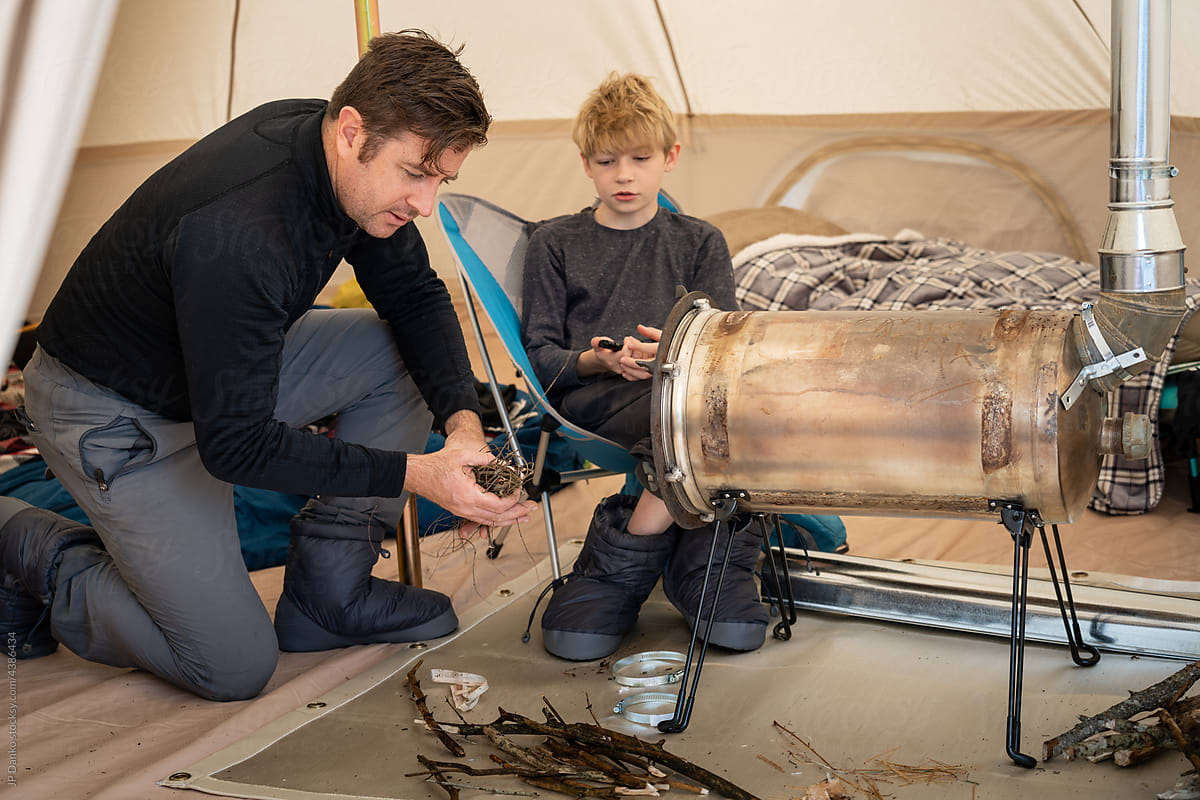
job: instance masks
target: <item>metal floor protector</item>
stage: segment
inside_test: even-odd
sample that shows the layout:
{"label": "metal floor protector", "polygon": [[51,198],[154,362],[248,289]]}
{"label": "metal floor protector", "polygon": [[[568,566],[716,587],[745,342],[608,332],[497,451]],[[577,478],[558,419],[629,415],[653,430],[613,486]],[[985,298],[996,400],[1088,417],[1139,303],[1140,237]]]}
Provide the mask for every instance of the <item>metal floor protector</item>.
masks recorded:
{"label": "metal floor protector", "polygon": [[[1012,609],[1012,571],[987,571],[962,565],[909,563],[818,552],[807,557],[799,550],[789,550],[787,572],[791,579],[793,600],[798,608],[1009,638]],[[1158,582],[1142,589],[1131,580],[1131,586],[1122,586],[1119,576],[1095,575],[1072,579],[1073,592],[1085,642],[1106,652],[1156,656],[1192,661],[1200,658],[1200,599],[1190,592],[1181,596],[1162,593],[1175,588],[1195,589],[1184,582]],[[1026,640],[1065,644],[1064,626],[1053,588],[1048,578],[1030,577]],[[764,588],[769,597],[773,585],[767,581]]]}

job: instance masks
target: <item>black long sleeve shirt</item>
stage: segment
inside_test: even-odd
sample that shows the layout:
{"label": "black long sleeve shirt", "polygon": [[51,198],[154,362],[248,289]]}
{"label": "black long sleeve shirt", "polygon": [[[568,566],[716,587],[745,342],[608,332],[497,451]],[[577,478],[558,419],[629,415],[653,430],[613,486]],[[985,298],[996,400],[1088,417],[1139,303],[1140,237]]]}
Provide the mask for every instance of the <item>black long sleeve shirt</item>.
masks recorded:
{"label": "black long sleeve shirt", "polygon": [[70,270],[38,329],[39,342],[47,352],[87,378],[169,418],[193,421],[200,458],[215,478],[243,485],[312,495],[397,496],[403,489],[407,455],[318,436],[288,426],[274,416],[285,333],[309,308],[343,257],[350,263],[367,298],[391,328],[407,367],[439,423],[459,410],[479,407],[460,327],[446,288],[431,267],[422,238],[411,222],[386,239],[371,238],[340,210],[332,189],[321,138],[324,100],[285,100],[262,105],[216,130],[148,178],[94,236]]}

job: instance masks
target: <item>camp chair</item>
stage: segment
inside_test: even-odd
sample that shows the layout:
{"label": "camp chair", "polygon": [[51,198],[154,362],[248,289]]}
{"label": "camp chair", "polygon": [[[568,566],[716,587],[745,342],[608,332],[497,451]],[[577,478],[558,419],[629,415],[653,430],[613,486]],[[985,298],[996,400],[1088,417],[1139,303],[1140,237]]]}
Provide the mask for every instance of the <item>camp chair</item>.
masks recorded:
{"label": "camp chair", "polygon": [[[522,470],[527,466],[501,393],[473,300],[477,299],[542,415],[541,432],[532,469],[530,496],[541,501],[554,579],[561,577],[549,489],[575,481],[617,474],[632,475],[638,463],[622,446],[569,422],[552,407],[530,363],[521,341],[520,320],[524,261],[528,238],[527,221],[483,199],[454,193],[441,195],[438,218],[455,258],[468,313],[491,391],[499,411],[508,443]],[[574,453],[592,467],[556,473],[544,465],[552,435],[563,438]],[[674,211],[678,205],[665,193],[660,192],[658,204]],[[503,537],[503,531],[487,553],[495,558]]]}
{"label": "camp chair", "polygon": [[[528,222],[487,201],[466,195],[446,194],[439,201],[439,220],[455,258],[469,316],[487,377],[511,449],[522,468],[526,467],[500,389],[475,308],[476,296],[542,414],[541,432],[533,466],[530,496],[541,498],[554,580],[561,578],[549,488],[582,479],[624,473],[631,475],[638,462],[621,446],[569,422],[551,406],[523,348],[520,332],[520,307]],[[698,622],[694,627],[674,717],[660,721],[659,728],[665,732],[680,732],[687,727],[712,628],[712,617],[706,627]],[[594,466],[552,475],[544,464],[551,435],[565,438],[573,450]],[[732,543],[731,537],[722,558],[716,551],[717,537],[714,533],[707,572],[701,594],[701,608],[708,602],[710,583],[713,587],[712,604],[715,608],[723,586]],[[796,618],[788,584],[787,602],[789,613],[776,629],[776,638],[786,639]],[[784,599],[774,557],[768,558],[782,612]],[[659,205],[677,212],[677,204],[665,193],[659,192]],[[765,518],[759,520],[765,541],[770,541]],[[724,524],[730,524],[728,514],[719,516]],[[488,555],[494,557],[494,545]]]}

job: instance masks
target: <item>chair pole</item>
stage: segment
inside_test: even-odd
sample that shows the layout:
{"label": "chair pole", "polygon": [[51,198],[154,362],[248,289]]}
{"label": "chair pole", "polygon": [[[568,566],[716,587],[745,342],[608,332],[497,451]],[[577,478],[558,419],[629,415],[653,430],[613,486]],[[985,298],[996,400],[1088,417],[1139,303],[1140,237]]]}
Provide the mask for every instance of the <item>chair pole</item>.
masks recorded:
{"label": "chair pole", "polygon": [[511,425],[490,357],[477,316],[474,304],[474,296],[460,269],[457,273],[480,356],[488,379],[488,384],[505,430],[507,440],[515,458],[522,470],[527,464],[522,454],[514,431]]}
{"label": "chair pole", "polygon": [[[458,275],[480,356],[488,379],[488,383],[505,430],[506,437],[515,459],[522,470],[529,466],[523,456],[507,413],[483,335],[474,306],[474,296],[460,269]],[[561,571],[549,497],[545,492],[539,500],[543,510],[548,546],[548,552],[554,580],[561,577]]]}

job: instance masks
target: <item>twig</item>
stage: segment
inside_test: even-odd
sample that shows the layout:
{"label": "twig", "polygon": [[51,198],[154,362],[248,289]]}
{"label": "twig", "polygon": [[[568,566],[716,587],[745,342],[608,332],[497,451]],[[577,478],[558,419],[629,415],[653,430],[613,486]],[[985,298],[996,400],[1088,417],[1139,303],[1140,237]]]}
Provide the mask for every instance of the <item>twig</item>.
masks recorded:
{"label": "twig", "polygon": [[[428,708],[425,695],[421,689],[420,684],[416,677],[416,672],[423,665],[423,660],[419,660],[410,670],[407,674],[411,695],[427,726],[453,755],[460,757],[465,756],[465,750],[444,731],[434,719],[432,713]],[[457,791],[455,797],[451,800],[457,800]]]}
{"label": "twig", "polygon": [[[568,776],[572,778],[596,782],[615,782],[619,785],[629,788],[643,788],[648,781],[626,773],[614,774],[604,769],[589,768],[586,754],[579,752],[573,753],[577,763],[562,763],[542,754],[516,744],[490,726],[485,726],[484,732],[495,747],[540,771],[549,775]],[[560,748],[565,747],[559,743]]]}
{"label": "twig", "polygon": [[466,722],[465,718],[454,705],[450,698],[450,696],[446,696],[444,699],[446,704],[450,709],[462,722]]}
{"label": "twig", "polygon": [[[878,800],[882,800],[883,796],[876,782],[891,783],[889,777],[900,781],[904,784],[925,783],[945,783],[966,780],[966,768],[958,765],[951,765],[931,759],[927,760],[932,766],[903,764],[886,760],[881,757],[899,748],[892,748],[870,759],[867,763],[879,765],[874,769],[860,769],[838,768],[826,759],[809,743],[782,724],[775,722],[775,726],[793,739],[819,761],[804,759],[805,763],[824,767],[828,775],[836,777],[841,783]],[[790,762],[799,765],[796,753],[789,753]],[[762,760],[773,763],[763,757],[759,756]],[[813,787],[801,787],[807,790]]]}
{"label": "twig", "polygon": [[594,787],[583,784],[561,779],[528,777],[520,777],[524,782],[537,787],[547,789],[561,793],[578,797],[591,797],[602,798],[606,800],[619,800],[620,796],[610,787]]}
{"label": "twig", "polygon": [[594,710],[590,698],[586,692],[585,694],[586,709],[591,717],[594,723],[597,727],[601,727],[599,722],[594,713]]}
{"label": "twig", "polygon": [[611,780],[626,788],[641,788],[648,784],[649,775],[637,775],[610,765],[602,759],[581,750],[571,748],[567,745],[554,739],[548,739],[545,744],[548,750],[556,757],[563,760],[570,759],[606,776]]}
{"label": "twig", "polygon": [[708,795],[710,791],[706,788],[697,786],[686,782],[668,778],[664,781],[670,788],[701,795]]}
{"label": "twig", "polygon": [[555,722],[559,724],[565,724],[565,720],[553,706],[545,695],[543,695],[542,700],[545,704],[548,714],[548,721]]}
{"label": "twig", "polygon": [[661,743],[649,743],[632,736],[598,726],[578,723],[559,724],[551,723],[538,723],[525,717],[501,710],[498,719],[488,725],[438,723],[448,730],[452,730],[460,736],[486,736],[485,728],[490,727],[505,736],[522,735],[542,735],[559,737],[594,751],[598,749],[613,750],[641,757],[670,769],[732,800],[758,800],[756,796],[714,773],[664,749]]}
{"label": "twig", "polygon": [[837,775],[838,770],[809,744],[795,733],[777,721],[773,721],[773,725],[788,735],[810,752],[830,771]]}
{"label": "twig", "polygon": [[527,797],[536,797],[540,796],[538,792],[515,790],[504,790],[487,787],[469,785],[452,782],[446,782],[445,785],[460,788],[470,789],[496,795],[507,795]]}
{"label": "twig", "polygon": [[786,772],[783,768],[775,762],[767,758],[761,754],[757,754],[757,758],[763,761],[773,767],[780,772]]}
{"label": "twig", "polygon": [[1162,709],[1159,713],[1159,717],[1163,723],[1168,729],[1181,750],[1192,764],[1193,768],[1200,770],[1200,755],[1184,735],[1176,721],[1166,709]]}
{"label": "twig", "polygon": [[[459,800],[460,794],[458,788],[446,781],[439,771],[431,769],[431,774],[434,779],[447,793],[451,800]],[[431,763],[423,756],[418,753],[417,758],[423,765],[428,767]]]}

